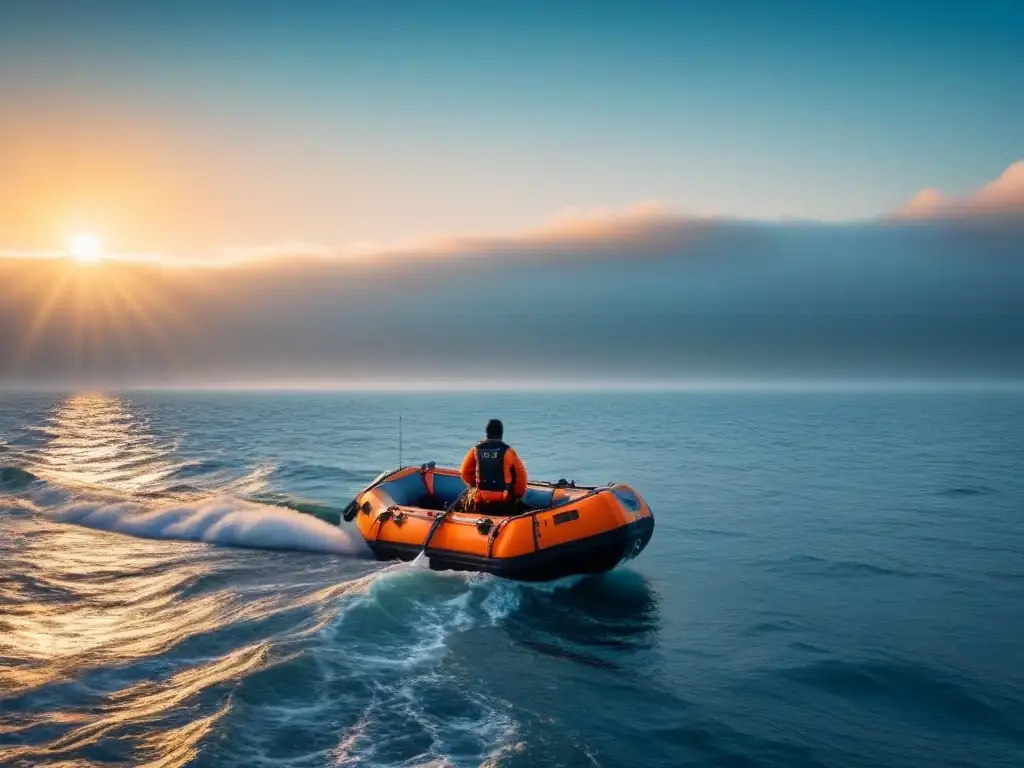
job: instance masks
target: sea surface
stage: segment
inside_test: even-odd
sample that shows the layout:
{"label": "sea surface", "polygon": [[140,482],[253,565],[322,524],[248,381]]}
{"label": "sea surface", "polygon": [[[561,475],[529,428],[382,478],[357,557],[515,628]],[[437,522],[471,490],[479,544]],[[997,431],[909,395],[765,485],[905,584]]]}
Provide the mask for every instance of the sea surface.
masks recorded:
{"label": "sea surface", "polygon": [[[179,392],[0,394],[0,766],[510,766],[980,766],[1024,766],[1024,393],[906,392],[775,392],[410,394]],[[457,465],[490,417],[500,417],[533,478],[595,484],[625,480],[646,497],[657,516],[653,540],[639,558],[604,576],[535,585],[372,560],[355,530],[337,519],[346,502],[381,471],[399,464],[398,417],[402,418],[402,461]]]}

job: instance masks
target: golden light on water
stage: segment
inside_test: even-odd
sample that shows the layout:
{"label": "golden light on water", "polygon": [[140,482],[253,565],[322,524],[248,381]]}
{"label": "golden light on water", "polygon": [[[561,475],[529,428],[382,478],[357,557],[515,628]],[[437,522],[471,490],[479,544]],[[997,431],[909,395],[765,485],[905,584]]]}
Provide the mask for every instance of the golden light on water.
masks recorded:
{"label": "golden light on water", "polygon": [[43,477],[66,484],[100,486],[122,492],[132,493],[172,472],[178,465],[172,459],[174,444],[161,443],[132,411],[124,399],[99,393],[70,396],[53,413],[40,429],[51,439],[39,453],[39,463],[32,466],[32,471]]}
{"label": "golden light on water", "polygon": [[[24,528],[31,533],[46,529],[46,536],[26,535],[17,553],[17,568],[26,578],[0,581],[0,599],[6,607],[0,619],[0,657],[12,661],[0,667],[0,694],[15,695],[82,678],[93,670],[113,669],[159,657],[197,636],[216,634],[238,623],[251,622],[322,598],[318,593],[292,600],[276,594],[242,595],[222,585],[192,596],[187,592],[217,573],[220,558],[199,545],[128,537],[70,525],[49,525],[40,518]],[[218,657],[193,659],[167,678],[125,680],[117,689],[95,693],[87,714],[74,708],[45,714],[48,723],[64,731],[45,744],[0,744],[0,764],[34,764],[72,755],[128,731],[147,729],[134,750],[135,765],[184,766],[195,758],[201,741],[231,708],[230,700],[218,704],[212,711],[182,726],[170,716],[192,699],[276,662],[268,658],[268,642],[258,641]],[[59,479],[64,489],[89,485],[105,489],[103,498],[83,502],[101,514],[133,514],[146,509],[130,493],[177,466],[167,455],[171,448],[157,440],[128,399],[100,394],[83,394],[66,398],[37,429],[47,440],[28,467],[43,479]],[[0,726],[15,734],[32,727],[39,715],[15,715]]]}
{"label": "golden light on water", "polygon": [[[123,763],[148,768],[183,768],[196,760],[204,743],[216,738],[234,703],[224,694],[271,667],[291,661],[300,652],[294,641],[313,637],[336,621],[344,601],[367,592],[381,572],[374,570],[354,580],[319,579],[283,584],[276,576],[236,582],[233,576],[250,556],[201,543],[161,539],[165,532],[181,536],[169,523],[182,518],[175,511],[190,504],[170,499],[168,475],[189,460],[176,455],[174,439],[150,428],[147,412],[127,397],[93,392],[69,396],[29,426],[39,443],[24,451],[19,463],[43,482],[24,491],[33,513],[7,521],[18,546],[5,551],[17,577],[0,581],[0,699],[39,701],[41,706],[5,711],[0,723],[0,765],[87,765],[82,755],[123,753]],[[288,647],[277,642],[282,627],[287,627]],[[133,529],[139,537],[116,532]]]}

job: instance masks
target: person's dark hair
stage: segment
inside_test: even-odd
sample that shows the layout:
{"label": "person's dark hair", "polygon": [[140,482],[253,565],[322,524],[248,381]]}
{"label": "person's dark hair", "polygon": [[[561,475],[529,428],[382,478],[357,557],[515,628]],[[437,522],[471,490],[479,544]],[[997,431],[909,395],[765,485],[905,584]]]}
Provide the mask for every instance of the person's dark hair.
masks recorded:
{"label": "person's dark hair", "polygon": [[501,439],[503,436],[503,425],[501,421],[497,419],[490,419],[486,426],[486,437],[490,439]]}

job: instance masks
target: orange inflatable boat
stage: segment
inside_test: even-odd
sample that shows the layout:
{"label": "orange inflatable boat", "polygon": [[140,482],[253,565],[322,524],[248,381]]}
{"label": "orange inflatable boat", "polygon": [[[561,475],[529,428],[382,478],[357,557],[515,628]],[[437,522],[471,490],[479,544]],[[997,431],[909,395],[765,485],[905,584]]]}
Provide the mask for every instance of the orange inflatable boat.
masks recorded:
{"label": "orange inflatable boat", "polygon": [[487,516],[474,511],[460,511],[467,488],[457,469],[437,467],[432,463],[385,472],[353,499],[342,516],[347,523],[355,519],[359,531],[377,558],[411,560],[424,551],[433,570],[473,570],[525,581],[545,581],[575,574],[593,574],[610,570],[623,561],[638,556],[653,535],[654,517],[646,502],[629,485],[618,483],[584,488],[563,480],[556,483],[530,482],[520,512],[506,516]]}

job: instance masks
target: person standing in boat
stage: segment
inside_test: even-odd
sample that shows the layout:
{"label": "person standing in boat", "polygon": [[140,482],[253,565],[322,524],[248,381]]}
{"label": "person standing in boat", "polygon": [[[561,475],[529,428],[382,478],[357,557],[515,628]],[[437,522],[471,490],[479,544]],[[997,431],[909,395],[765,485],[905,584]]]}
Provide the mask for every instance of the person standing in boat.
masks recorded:
{"label": "person standing in boat", "polygon": [[468,451],[461,465],[461,477],[470,489],[466,506],[485,514],[496,515],[515,514],[526,491],[528,479],[526,468],[514,449],[503,441],[503,423],[497,419],[491,419],[486,426],[484,439]]}

